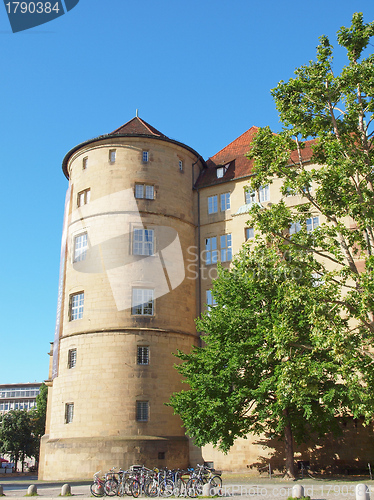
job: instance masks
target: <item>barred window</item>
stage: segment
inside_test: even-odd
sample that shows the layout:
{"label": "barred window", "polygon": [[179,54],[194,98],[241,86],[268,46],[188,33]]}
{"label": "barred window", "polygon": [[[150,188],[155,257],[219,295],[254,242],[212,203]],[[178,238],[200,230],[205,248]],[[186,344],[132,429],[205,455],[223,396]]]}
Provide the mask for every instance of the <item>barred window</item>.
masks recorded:
{"label": "barred window", "polygon": [[148,365],[149,363],[149,347],[147,346],[138,346],[137,351],[137,364],[140,365]]}
{"label": "barred window", "polygon": [[76,366],[77,352],[76,348],[72,349],[71,348],[68,352],[68,368],[70,369]]}
{"label": "barred window", "polygon": [[114,149],[110,150],[109,151],[109,162],[111,163],[115,163],[116,159],[116,150]]}
{"label": "barred window", "polygon": [[145,422],[149,420],[149,402],[147,401],[137,401],[136,404],[136,420],[140,422]]}
{"label": "barred window", "polygon": [[65,406],[65,423],[67,424],[72,422],[73,421],[74,411],[74,403],[67,403]]}

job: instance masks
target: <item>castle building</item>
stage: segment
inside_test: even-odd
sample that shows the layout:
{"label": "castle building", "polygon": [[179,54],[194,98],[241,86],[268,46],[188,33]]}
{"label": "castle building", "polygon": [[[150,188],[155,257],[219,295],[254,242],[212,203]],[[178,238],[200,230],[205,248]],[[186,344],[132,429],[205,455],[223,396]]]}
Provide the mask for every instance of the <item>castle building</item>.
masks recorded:
{"label": "castle building", "polygon": [[[57,319],[50,366],[46,434],[42,439],[39,472],[39,479],[69,480],[91,476],[97,470],[107,470],[115,465],[125,468],[137,463],[153,466],[183,467],[212,460],[217,468],[244,470],[268,452],[253,439],[238,440],[227,457],[211,447],[196,448],[185,435],[181,420],[166,403],[172,393],[184,388],[175,367],[177,350],[187,352],[200,341],[194,321],[205,309],[214,306],[211,288],[217,272],[217,261],[227,267],[244,242],[254,237],[254,231],[247,223],[249,211],[253,203],[267,204],[279,201],[281,181],[277,180],[253,193],[247,190],[253,164],[245,157],[257,128],[253,127],[206,161],[190,147],[167,137],[137,116],[111,133],[83,142],[69,151],[63,161],[63,171],[69,182],[66,198],[61,253]],[[285,203],[296,205],[303,202],[303,196],[288,196]],[[303,152],[306,166],[311,158],[311,145],[307,142]],[[317,215],[307,222],[311,230],[323,221]]]}

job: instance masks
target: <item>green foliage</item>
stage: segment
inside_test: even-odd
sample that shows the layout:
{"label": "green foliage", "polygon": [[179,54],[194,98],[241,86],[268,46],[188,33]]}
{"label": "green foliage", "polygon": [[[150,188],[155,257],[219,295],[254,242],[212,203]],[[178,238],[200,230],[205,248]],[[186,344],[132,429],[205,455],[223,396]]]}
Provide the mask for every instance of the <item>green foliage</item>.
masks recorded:
{"label": "green foliage", "polygon": [[31,423],[31,428],[34,439],[33,443],[32,454],[31,456],[34,456],[37,461],[39,457],[40,445],[40,440],[45,432],[45,428],[47,405],[48,387],[43,383],[40,387],[38,396],[36,398],[36,408],[30,411]]}
{"label": "green foliage", "polygon": [[329,300],[335,296],[337,285],[333,282],[318,282],[312,272],[315,263],[310,253],[299,254],[281,251],[275,246],[270,247],[260,241],[254,248],[245,247],[234,261],[231,270],[219,269],[219,277],[214,283],[213,293],[218,305],[197,321],[198,329],[206,333],[203,347],[196,347],[188,354],[179,352],[178,357],[185,362],[176,367],[184,377],[190,389],[172,395],[171,401],[174,411],[181,416],[188,434],[194,437],[197,445],[213,443],[226,453],[238,437],[245,437],[247,433],[267,433],[274,437],[284,437],[285,429],[289,425],[297,443],[306,442],[311,435],[322,435],[330,431],[338,431],[335,415],[352,413],[361,415],[363,410],[372,406],[372,396],[365,388],[366,380],[358,375],[363,367],[363,358],[356,353],[361,340],[356,331],[351,332],[338,306],[332,308]]}
{"label": "green foliage", "polygon": [[33,455],[34,443],[34,437],[32,433],[31,417],[30,413],[25,410],[12,410],[0,416],[0,449],[2,453],[6,453],[14,457],[16,467],[18,460],[24,461],[25,457]]}
{"label": "green foliage", "polygon": [[[230,270],[220,270],[212,292],[218,304],[198,321],[198,329],[204,332],[204,347],[196,347],[189,354],[179,352],[178,357],[184,362],[177,366],[190,388],[173,395],[170,404],[181,417],[188,434],[194,438],[197,445],[212,443],[226,453],[238,437],[245,437],[249,433],[263,433],[286,440],[287,467],[292,468],[292,441],[305,442],[312,436],[338,431],[336,415],[364,416],[366,422],[372,419],[374,375],[373,351],[374,331],[374,202],[373,189],[374,163],[373,133],[374,103],[374,57],[363,54],[374,32],[374,23],[364,24],[362,14],[355,13],[350,28],[342,27],[338,33],[338,43],[347,49],[348,63],[337,77],[333,72],[333,48],[325,35],[320,38],[316,60],[296,70],[295,77],[286,82],[281,81],[272,92],[284,129],[275,135],[268,127],[260,129],[253,140],[248,157],[254,160],[254,175],[250,188],[255,189],[281,178],[283,184],[281,201],[265,208],[256,204],[251,211],[249,225],[256,228],[258,236],[251,248],[245,246]],[[307,226],[307,220],[320,215],[322,223],[312,231]],[[290,236],[290,224],[298,224],[300,231]],[[312,162],[304,161],[312,148]],[[295,203],[288,194],[300,196]]]}
{"label": "green foliage", "polygon": [[40,388],[40,392],[36,399],[37,404],[36,408],[29,411],[25,410],[12,410],[0,416],[0,451],[11,455],[17,464],[20,459],[23,463],[26,457],[35,457],[37,460],[39,456],[40,438],[44,434],[45,428],[47,396],[48,387],[43,383]]}
{"label": "green foliage", "polygon": [[[299,497],[298,496],[299,500],[311,500],[311,497],[309,496],[304,496],[303,497]],[[286,499],[288,500],[294,500],[294,498],[296,498],[291,496]]]}
{"label": "green foliage", "polygon": [[[340,283],[338,298],[349,316],[357,320],[368,341],[364,351],[369,353],[374,337],[373,257],[374,253],[374,203],[373,188],[374,166],[373,130],[374,94],[374,55],[365,56],[364,52],[374,34],[374,22],[364,24],[362,13],[355,13],[350,28],[342,27],[338,33],[338,43],[347,49],[348,63],[336,77],[333,71],[333,49],[327,37],[321,37],[316,60],[296,70],[295,77],[286,82],[281,81],[272,92],[284,129],[275,136],[268,127],[260,129],[251,146],[249,157],[255,162],[253,187],[257,188],[278,178],[283,180],[283,199],[266,210],[257,207],[252,210],[250,224],[255,226],[268,240],[286,243],[300,250],[313,252],[318,257],[321,264],[319,271]],[[306,219],[320,215],[322,223],[313,233],[308,233],[305,226]],[[313,139],[312,143],[308,143],[314,153],[309,167],[303,159],[304,139]],[[303,226],[302,230],[291,238],[289,234],[290,223],[300,222]],[[293,206],[286,193],[303,196],[301,205]],[[309,192],[305,187],[313,187]]]}

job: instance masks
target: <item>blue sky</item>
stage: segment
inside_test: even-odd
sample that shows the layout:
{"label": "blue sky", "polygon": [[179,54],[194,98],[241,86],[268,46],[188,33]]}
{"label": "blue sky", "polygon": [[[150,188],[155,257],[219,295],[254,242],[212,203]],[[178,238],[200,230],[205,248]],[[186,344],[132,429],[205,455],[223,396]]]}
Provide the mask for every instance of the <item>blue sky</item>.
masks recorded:
{"label": "blue sky", "polygon": [[[319,35],[327,34],[336,47],[335,33],[342,26],[349,26],[353,12],[363,12],[366,23],[374,19],[374,0],[316,0],[309,2],[290,0],[214,0],[158,0],[80,0],[76,7],[58,19],[30,30],[12,34],[5,9],[0,8],[0,147],[2,179],[2,222],[0,309],[0,383],[41,381],[47,378],[49,342],[53,340],[56,311],[60,245],[64,200],[67,182],[60,167],[66,152],[80,142],[112,131],[133,117],[138,107],[140,116],[168,136],[189,145],[207,159],[253,125],[261,126],[270,125],[276,132],[280,127],[270,91],[281,79],[288,80],[296,68],[314,58]],[[336,69],[346,63],[343,50],[336,50]]]}

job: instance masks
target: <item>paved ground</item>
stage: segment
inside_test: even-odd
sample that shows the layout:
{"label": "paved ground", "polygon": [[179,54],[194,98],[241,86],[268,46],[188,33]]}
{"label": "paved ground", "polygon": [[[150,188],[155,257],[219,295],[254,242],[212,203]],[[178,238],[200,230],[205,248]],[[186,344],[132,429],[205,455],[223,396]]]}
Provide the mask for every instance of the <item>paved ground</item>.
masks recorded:
{"label": "paved ground", "polygon": [[[287,481],[277,478],[255,478],[242,474],[223,474],[223,481],[222,496],[228,499],[239,500],[285,500],[292,495],[292,488],[296,485],[302,485],[304,489],[304,494],[310,496],[312,500],[356,500],[356,486],[363,483],[367,485],[371,494],[370,498],[374,500],[374,482],[367,478],[327,479],[300,479],[294,482]],[[5,496],[14,499],[24,499],[29,485],[33,484],[37,486],[38,496],[43,500],[61,500],[61,489],[64,482],[52,482],[38,481],[36,476],[21,477],[5,477],[0,479],[0,484],[3,488]],[[80,500],[92,498],[90,491],[90,481],[81,481],[79,482],[70,482],[72,495]]]}

